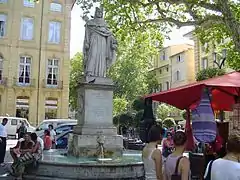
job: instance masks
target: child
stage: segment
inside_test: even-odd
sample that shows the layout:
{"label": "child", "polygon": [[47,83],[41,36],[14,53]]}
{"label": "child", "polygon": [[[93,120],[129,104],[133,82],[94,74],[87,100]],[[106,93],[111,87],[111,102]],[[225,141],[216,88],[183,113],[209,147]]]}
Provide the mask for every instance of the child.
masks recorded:
{"label": "child", "polygon": [[43,138],[44,144],[44,150],[50,150],[52,147],[52,142],[50,134],[50,131],[49,130],[45,130],[44,133],[44,140]]}

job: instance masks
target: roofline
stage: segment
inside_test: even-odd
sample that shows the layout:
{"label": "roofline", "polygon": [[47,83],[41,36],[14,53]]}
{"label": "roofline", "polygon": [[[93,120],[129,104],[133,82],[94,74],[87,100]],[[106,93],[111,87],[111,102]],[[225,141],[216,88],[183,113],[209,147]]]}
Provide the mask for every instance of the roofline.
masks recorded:
{"label": "roofline", "polygon": [[73,3],[71,9],[72,10],[77,0],[73,0]]}
{"label": "roofline", "polygon": [[194,47],[194,45],[187,43],[181,43],[179,44],[171,45],[161,48],[160,51],[168,48],[173,46],[177,46],[186,45]]}
{"label": "roofline", "polygon": [[193,34],[195,30],[192,30],[187,33],[182,36],[184,37],[188,37],[192,35],[193,35]]}
{"label": "roofline", "polygon": [[188,51],[189,50],[193,50],[193,48],[187,48],[189,49],[185,49],[181,51],[170,56],[169,55],[170,59],[172,57],[180,54]]}

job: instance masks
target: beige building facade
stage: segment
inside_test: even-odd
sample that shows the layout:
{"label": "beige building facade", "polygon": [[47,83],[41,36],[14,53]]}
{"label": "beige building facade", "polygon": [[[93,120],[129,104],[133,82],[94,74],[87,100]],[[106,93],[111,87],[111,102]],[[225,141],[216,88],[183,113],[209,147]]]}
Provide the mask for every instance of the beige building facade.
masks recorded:
{"label": "beige building facade", "polygon": [[[160,50],[159,56],[157,56],[154,60],[154,66],[152,70],[153,71],[155,72],[156,76],[159,86],[160,87],[154,91],[156,92],[163,91],[172,88],[184,85],[191,83],[195,81],[195,70],[194,51],[193,46],[188,44],[178,44],[180,45],[175,45],[166,47]],[[173,112],[168,116],[173,118],[176,120],[182,120],[181,116],[180,111],[178,112]],[[158,105],[158,103],[154,101],[153,106],[154,112],[156,113]]]}
{"label": "beige building facade", "polygon": [[[221,45],[227,42],[228,40],[229,39],[224,40],[219,44],[218,44],[215,42],[210,42],[203,44],[200,41],[197,36],[194,35],[194,31],[192,31],[184,35],[186,37],[194,41],[194,49],[195,69],[195,73],[199,72],[201,70],[209,68],[214,68],[212,67],[218,68],[218,64],[220,65],[224,57],[225,58],[226,57],[226,53],[227,53],[225,49],[220,49]],[[227,67],[226,64],[225,62],[223,68],[226,68],[224,69],[228,72],[234,71],[233,70]]]}
{"label": "beige building facade", "polygon": [[191,83],[195,81],[195,66],[194,55],[194,51],[193,47],[187,47],[187,49],[184,49],[180,52],[176,54],[174,54],[170,57],[171,63],[171,72],[172,76],[171,81],[171,87],[173,88],[185,85]]}
{"label": "beige building facade", "polygon": [[43,119],[50,118],[67,118],[68,114],[70,55],[70,33],[71,11],[73,4],[73,0],[58,0],[54,1],[48,0],[41,0],[37,3],[33,1],[25,0],[0,0],[0,115],[7,115],[21,117],[25,117],[34,125],[39,124]]}
{"label": "beige building facade", "polygon": [[[195,72],[195,76],[200,71],[204,69],[211,68],[219,68],[218,65],[219,63],[219,66],[222,62],[223,58],[225,58],[227,53],[227,52],[225,49],[217,48],[229,41],[228,39],[222,40],[223,41],[219,44],[218,44],[215,42],[210,42],[203,44],[200,41],[197,36],[194,35],[194,31],[192,31],[184,35],[186,37],[194,41],[194,46]],[[224,65],[222,68],[224,68],[226,72],[230,72],[235,71],[232,69],[227,67],[225,62]],[[231,113],[227,112],[226,111],[224,117],[227,121],[228,120]],[[221,116],[219,111],[215,111],[215,115],[216,119],[220,118],[220,116]]]}
{"label": "beige building facade", "polygon": [[159,89],[156,91],[161,91],[171,89],[169,88],[175,87],[186,84],[191,82],[195,80],[194,73],[194,53],[193,46],[188,44],[182,44],[178,45],[174,45],[163,48],[160,52],[158,57],[154,60],[154,66],[153,71],[155,71],[157,79],[159,84]]}

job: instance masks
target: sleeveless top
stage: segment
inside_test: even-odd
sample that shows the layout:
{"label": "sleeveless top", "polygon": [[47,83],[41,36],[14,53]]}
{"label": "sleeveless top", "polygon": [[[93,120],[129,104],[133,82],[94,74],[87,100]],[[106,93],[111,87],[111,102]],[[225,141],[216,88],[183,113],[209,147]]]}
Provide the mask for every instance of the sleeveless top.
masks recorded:
{"label": "sleeveless top", "polygon": [[150,153],[148,157],[143,157],[144,168],[145,172],[145,180],[157,180],[156,172],[155,163],[153,159],[152,160],[152,155],[155,149],[156,151],[156,148],[155,148],[153,148]]}
{"label": "sleeveless top", "polygon": [[171,153],[167,158],[165,164],[164,171],[165,169],[165,178],[166,176],[165,180],[171,180],[171,175],[173,175],[175,170],[176,164],[179,157],[182,157],[180,156],[173,156]]}
{"label": "sleeveless top", "polygon": [[[239,180],[240,178],[240,163],[227,160],[219,158],[219,159],[213,161],[211,172],[211,180]],[[209,163],[206,169],[204,177],[206,178],[208,173],[209,167]]]}

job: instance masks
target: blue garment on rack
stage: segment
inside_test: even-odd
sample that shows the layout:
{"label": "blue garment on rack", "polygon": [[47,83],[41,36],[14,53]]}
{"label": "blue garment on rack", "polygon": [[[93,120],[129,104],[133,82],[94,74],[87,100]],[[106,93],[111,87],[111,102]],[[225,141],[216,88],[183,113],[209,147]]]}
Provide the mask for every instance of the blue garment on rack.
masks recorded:
{"label": "blue garment on rack", "polygon": [[208,143],[215,141],[216,137],[217,126],[216,123],[214,113],[212,108],[208,91],[205,89],[202,94],[202,96],[199,105],[193,110],[192,111],[192,124],[193,134],[195,137],[199,142]]}

